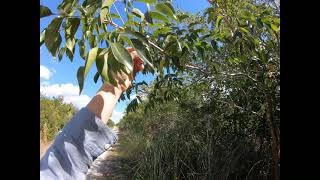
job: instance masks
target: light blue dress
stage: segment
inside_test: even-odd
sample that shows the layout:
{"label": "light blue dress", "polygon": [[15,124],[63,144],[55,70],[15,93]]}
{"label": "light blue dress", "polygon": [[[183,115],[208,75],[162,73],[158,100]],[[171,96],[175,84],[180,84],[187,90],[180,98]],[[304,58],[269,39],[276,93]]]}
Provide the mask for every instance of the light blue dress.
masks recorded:
{"label": "light blue dress", "polygon": [[40,161],[40,179],[59,179],[72,180],[74,179],[79,180],[86,179],[86,174],[92,162],[107,149],[104,149],[113,145],[118,139],[117,135],[98,118],[85,107],[75,114],[71,119],[64,127],[56,137],[54,142]]}

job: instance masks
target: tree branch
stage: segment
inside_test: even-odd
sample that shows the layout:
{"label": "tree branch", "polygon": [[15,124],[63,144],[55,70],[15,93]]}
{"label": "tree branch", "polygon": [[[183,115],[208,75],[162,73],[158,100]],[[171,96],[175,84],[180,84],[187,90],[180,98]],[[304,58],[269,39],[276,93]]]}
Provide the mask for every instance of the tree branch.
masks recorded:
{"label": "tree branch", "polygon": [[208,72],[205,71],[199,67],[195,66],[196,65],[187,64],[184,66],[190,69],[194,69],[199,71],[203,73],[204,74],[208,75]]}
{"label": "tree branch", "polygon": [[250,76],[246,74],[242,73],[230,73],[232,74],[227,74],[225,75],[236,76],[242,76],[246,77],[255,82],[257,82],[257,80]]}
{"label": "tree branch", "polygon": [[119,12],[117,8],[113,2],[113,5],[115,9],[121,20],[123,24],[125,24],[122,18],[122,17]]}

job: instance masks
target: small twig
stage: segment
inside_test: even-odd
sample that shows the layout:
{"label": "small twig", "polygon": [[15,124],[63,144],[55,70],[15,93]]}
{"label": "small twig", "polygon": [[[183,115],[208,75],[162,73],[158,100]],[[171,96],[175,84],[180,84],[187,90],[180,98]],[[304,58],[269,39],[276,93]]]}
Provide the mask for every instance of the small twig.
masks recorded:
{"label": "small twig", "polygon": [[202,73],[207,75],[208,73],[199,67],[193,65],[187,64],[184,66],[191,69],[199,70],[198,71],[202,72]]}
{"label": "small twig", "polygon": [[254,168],[255,166],[261,162],[263,161],[261,160],[260,160],[256,162],[251,168],[248,173],[246,177],[246,180],[247,180],[251,172]]}
{"label": "small twig", "polygon": [[240,76],[244,76],[252,80],[252,81],[257,82],[257,80],[250,76],[246,74],[242,73],[233,73],[228,75],[233,76],[238,76],[238,75]]}
{"label": "small twig", "polygon": [[51,15],[59,16],[67,18],[82,18],[79,16],[71,16],[62,14],[52,13]]}
{"label": "small twig", "polygon": [[117,29],[121,30],[122,31],[125,29],[123,27],[118,25],[111,20],[105,20],[101,23],[105,24],[109,24]]}
{"label": "small twig", "polygon": [[[107,24],[109,24],[117,29],[122,30],[120,31],[124,31],[124,28],[121,26],[120,26],[112,21],[113,20],[106,20],[102,23]],[[149,40],[148,39],[148,44],[159,50],[160,52],[168,56],[170,56],[164,51],[166,50],[164,50],[153,42]],[[191,64],[186,64],[185,66],[186,68],[195,69],[200,71],[205,74],[209,74],[208,73],[199,67],[195,66]]]}
{"label": "small twig", "polygon": [[242,73],[233,73],[229,74],[225,73],[220,73],[224,75],[237,76],[244,76],[255,82],[257,82],[257,80],[250,76],[246,74]]}
{"label": "small twig", "polygon": [[115,9],[121,20],[123,24],[125,24],[118,10],[117,9],[117,8],[113,2],[113,5]]}

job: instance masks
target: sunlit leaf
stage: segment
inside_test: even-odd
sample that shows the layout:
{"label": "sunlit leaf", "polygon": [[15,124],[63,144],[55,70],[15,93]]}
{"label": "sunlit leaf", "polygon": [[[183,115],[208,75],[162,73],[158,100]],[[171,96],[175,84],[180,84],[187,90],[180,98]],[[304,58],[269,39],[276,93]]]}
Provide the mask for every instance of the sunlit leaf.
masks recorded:
{"label": "sunlit leaf", "polygon": [[158,12],[152,11],[149,12],[152,18],[157,20],[161,20],[165,22],[169,22],[168,21],[167,17]]}
{"label": "sunlit leaf", "polygon": [[89,51],[87,59],[85,65],[84,73],[84,77],[83,78],[85,79],[92,65],[95,61],[97,56],[98,51],[98,47],[94,47],[96,48],[93,48]]}
{"label": "sunlit leaf", "polygon": [[223,16],[221,16],[219,15],[216,20],[215,27],[216,28],[218,28],[220,26]]}
{"label": "sunlit leaf", "polygon": [[44,29],[41,34],[40,37],[40,46],[44,43],[45,37],[45,31],[47,30]]}
{"label": "sunlit leaf", "polygon": [[152,65],[148,59],[148,51],[145,46],[144,46],[142,42],[141,42],[137,39],[131,39],[131,40],[133,44],[134,48],[138,54],[140,58],[141,58],[143,62],[148,64],[150,67],[154,69],[153,65]]}
{"label": "sunlit leaf", "polygon": [[113,54],[116,60],[121,63],[125,65],[129,70],[131,72],[133,69],[133,61],[130,54],[128,53],[127,49],[125,49],[122,45],[118,43],[114,43],[110,42],[110,46]]}
{"label": "sunlit leaf", "polygon": [[157,5],[156,3],[155,9],[160,12],[168,16],[173,19],[178,20],[176,16],[175,16],[173,11],[172,11],[170,7],[169,7],[164,3],[158,3]]}
{"label": "sunlit leaf", "polygon": [[79,68],[77,72],[77,77],[79,88],[79,93],[80,95],[83,89],[84,83],[84,66],[83,66],[79,67]]}
{"label": "sunlit leaf", "polygon": [[41,18],[52,15],[52,14],[51,10],[47,7],[42,5],[40,5],[40,18]]}

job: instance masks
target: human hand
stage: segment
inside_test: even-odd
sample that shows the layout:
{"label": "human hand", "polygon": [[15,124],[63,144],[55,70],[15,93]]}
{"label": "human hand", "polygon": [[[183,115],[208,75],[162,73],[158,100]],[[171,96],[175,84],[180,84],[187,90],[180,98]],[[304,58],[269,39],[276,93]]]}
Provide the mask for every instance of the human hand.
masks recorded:
{"label": "human hand", "polygon": [[120,73],[114,74],[114,76],[117,82],[119,87],[120,87],[122,91],[124,91],[130,87],[132,86],[132,81],[134,80],[135,76],[139,71],[143,71],[144,67],[143,61],[141,59],[138,54],[135,50],[135,49],[131,47],[127,48],[127,49],[131,56],[134,64],[133,71],[128,75],[124,73],[118,74]]}

